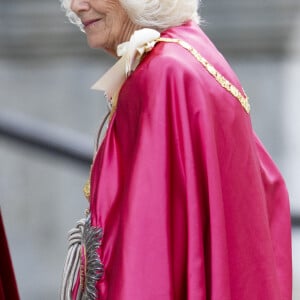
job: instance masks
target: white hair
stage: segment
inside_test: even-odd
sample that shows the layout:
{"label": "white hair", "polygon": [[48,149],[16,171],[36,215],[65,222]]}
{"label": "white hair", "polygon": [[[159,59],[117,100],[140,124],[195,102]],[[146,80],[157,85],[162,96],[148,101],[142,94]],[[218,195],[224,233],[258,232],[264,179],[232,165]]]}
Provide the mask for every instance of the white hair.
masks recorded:
{"label": "white hair", "polygon": [[81,30],[82,31],[84,31],[82,22],[81,21],[77,15],[71,10],[71,1],[73,0],[60,0],[61,4],[61,6],[65,11],[68,18],[70,22],[78,26]]}
{"label": "white hair", "polygon": [[[121,5],[126,11],[132,22],[142,27],[146,27],[155,29],[159,31],[162,31],[170,27],[180,25],[189,20],[193,20],[199,23],[198,6],[199,0],[119,0]],[[82,31],[84,31],[82,23],[78,17],[71,9],[71,0],[60,0],[62,8],[66,11],[66,15],[69,19],[71,23],[78,25]]]}

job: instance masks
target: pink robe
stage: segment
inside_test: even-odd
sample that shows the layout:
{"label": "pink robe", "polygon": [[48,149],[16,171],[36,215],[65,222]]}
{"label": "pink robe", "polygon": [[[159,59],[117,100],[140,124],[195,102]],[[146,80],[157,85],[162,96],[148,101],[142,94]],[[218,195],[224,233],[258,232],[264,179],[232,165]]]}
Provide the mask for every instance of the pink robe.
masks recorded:
{"label": "pink robe", "polygon": [[[288,194],[283,180],[277,168],[253,132],[249,115],[234,96],[223,88],[189,52],[177,44],[160,42],[146,56],[121,89],[116,112],[113,116],[104,140],[94,162],[91,178],[91,221],[93,226],[103,228],[104,236],[98,252],[104,266],[104,277],[97,282],[98,299],[111,300],[291,300],[291,236]],[[237,77],[223,57],[197,25],[189,21],[184,25],[169,29],[162,33],[162,37],[179,38],[189,43],[243,93]]]}

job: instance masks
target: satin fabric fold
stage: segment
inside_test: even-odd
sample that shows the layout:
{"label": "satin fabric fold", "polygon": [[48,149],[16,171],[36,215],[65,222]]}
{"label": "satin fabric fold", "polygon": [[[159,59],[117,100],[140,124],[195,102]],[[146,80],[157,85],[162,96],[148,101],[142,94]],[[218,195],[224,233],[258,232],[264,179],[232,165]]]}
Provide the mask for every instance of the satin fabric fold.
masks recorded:
{"label": "satin fabric fold", "polygon": [[[120,91],[117,109],[109,125],[108,131],[94,162],[91,178],[91,225],[103,228],[104,234],[99,253],[105,268],[104,278],[97,284],[98,300],[248,300],[259,299],[286,300],[291,299],[291,252],[289,203],[285,184],[278,170],[253,132],[249,116],[236,99],[219,85],[195,59],[189,52],[175,44],[158,43],[127,80]],[[165,31],[161,36],[184,39],[194,47],[230,81],[242,91],[242,87],[231,68],[207,37],[192,21]]]}

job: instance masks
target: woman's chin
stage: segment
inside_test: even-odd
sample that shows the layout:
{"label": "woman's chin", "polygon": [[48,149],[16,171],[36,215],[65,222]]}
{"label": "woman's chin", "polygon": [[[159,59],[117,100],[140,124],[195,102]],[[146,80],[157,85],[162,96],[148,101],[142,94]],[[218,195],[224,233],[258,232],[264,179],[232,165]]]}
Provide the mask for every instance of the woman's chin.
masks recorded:
{"label": "woman's chin", "polygon": [[87,42],[89,47],[93,49],[102,49],[104,48],[103,45],[96,40],[95,39],[87,38]]}
{"label": "woman's chin", "polygon": [[116,56],[116,52],[115,50],[110,48],[111,47],[106,47],[106,45],[102,43],[99,42],[99,41],[91,39],[88,38],[87,41],[89,47],[93,49],[101,49],[103,50],[109,54],[113,56]]}

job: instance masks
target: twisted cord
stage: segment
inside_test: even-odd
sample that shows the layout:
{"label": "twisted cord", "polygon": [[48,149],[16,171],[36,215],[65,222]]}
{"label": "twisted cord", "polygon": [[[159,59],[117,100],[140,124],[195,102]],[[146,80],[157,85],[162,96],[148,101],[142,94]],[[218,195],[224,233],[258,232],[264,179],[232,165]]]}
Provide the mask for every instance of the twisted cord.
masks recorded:
{"label": "twisted cord", "polygon": [[83,236],[84,227],[87,219],[82,219],[77,222],[76,227],[70,230],[68,236],[68,251],[64,267],[60,299],[63,300],[72,300],[72,290],[76,281],[76,277],[80,266],[80,249]]}

